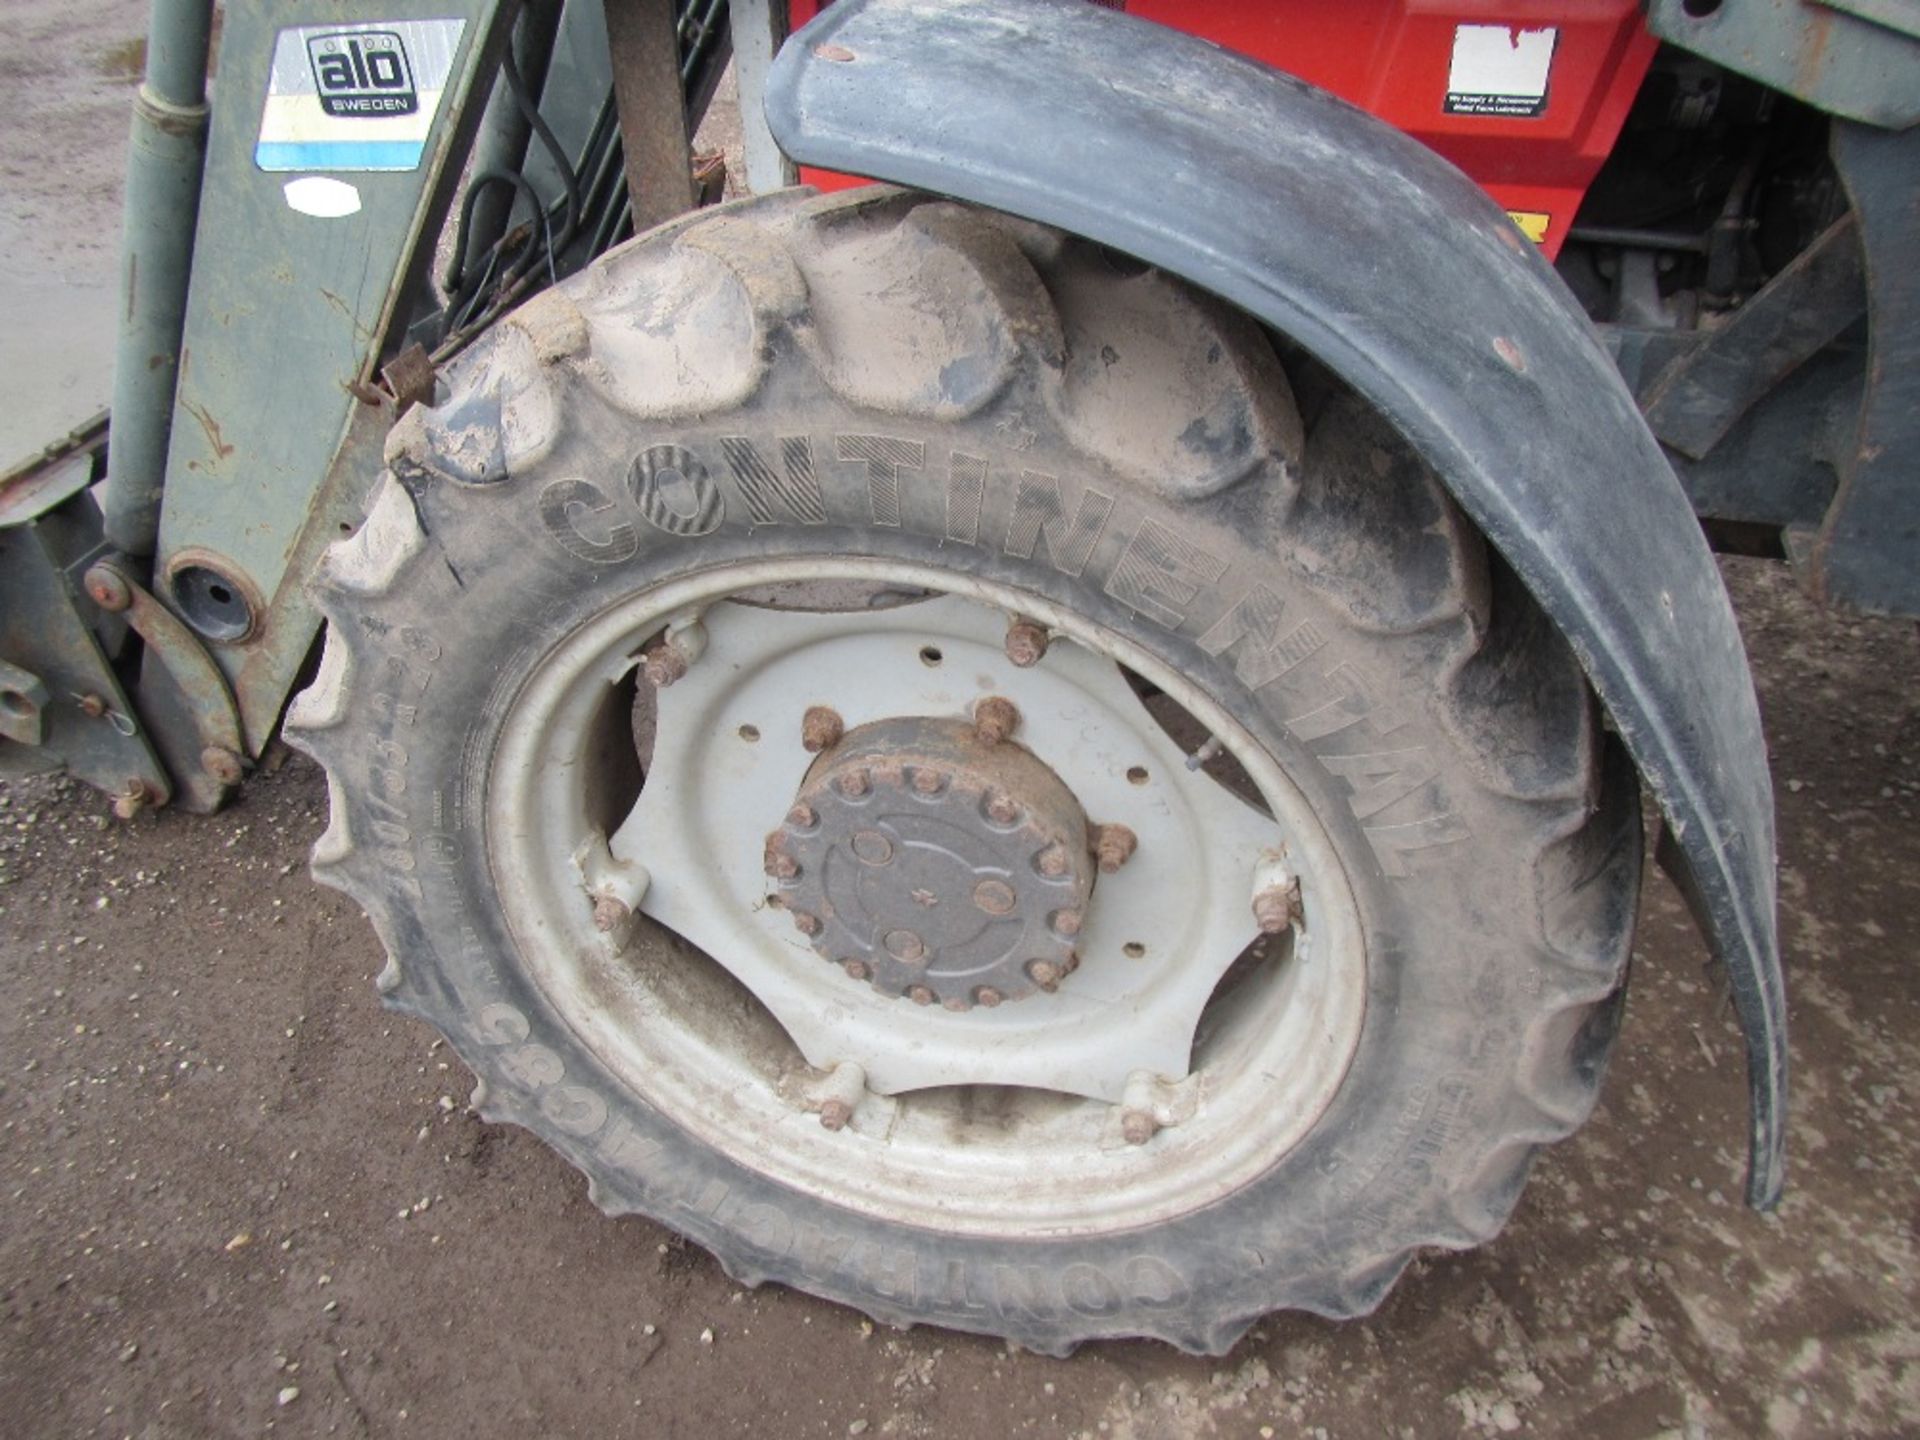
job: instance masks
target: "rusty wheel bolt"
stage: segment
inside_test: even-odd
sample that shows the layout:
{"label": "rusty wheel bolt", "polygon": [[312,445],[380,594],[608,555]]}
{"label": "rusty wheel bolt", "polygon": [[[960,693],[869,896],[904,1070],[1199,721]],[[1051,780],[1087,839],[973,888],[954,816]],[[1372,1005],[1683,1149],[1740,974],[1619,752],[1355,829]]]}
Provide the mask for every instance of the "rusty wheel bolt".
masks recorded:
{"label": "rusty wheel bolt", "polygon": [[669,642],[664,641],[651,647],[644,652],[642,670],[644,678],[655,687],[664,689],[686,675],[688,668],[687,656],[680,649]]}
{"label": "rusty wheel bolt", "polygon": [[1146,1111],[1129,1109],[1121,1116],[1121,1130],[1126,1143],[1136,1146],[1143,1145],[1152,1139],[1159,1127],[1153,1116]]}
{"label": "rusty wheel bolt", "polygon": [[908,998],[918,1005],[924,1006],[932,1004],[936,997],[934,993],[929,987],[923,985],[915,985],[906,992]]}
{"label": "rusty wheel bolt", "polygon": [[1055,878],[1065,875],[1069,868],[1069,859],[1066,851],[1057,844],[1051,844],[1039,853],[1035,861],[1036,867],[1043,876]]}
{"label": "rusty wheel bolt", "polygon": [[792,879],[800,875],[799,863],[778,844],[771,841],[765,847],[763,865],[764,873],[771,877],[779,879]]}
{"label": "rusty wheel bolt", "polygon": [[810,753],[818,753],[837,744],[844,732],[844,722],[837,712],[826,706],[811,706],[804,713],[801,732],[803,748]]}
{"label": "rusty wheel bolt", "polygon": [[1049,642],[1047,631],[1037,623],[1027,619],[1016,619],[1009,625],[1003,646],[1008,660],[1017,667],[1026,668],[1033,666],[1045,655]]}
{"label": "rusty wheel bolt", "polygon": [[944,999],[941,1003],[946,1010],[956,1013],[965,1013],[971,1009],[973,1002],[965,996],[957,996]]}
{"label": "rusty wheel bolt", "polygon": [[795,926],[803,935],[812,936],[818,934],[822,927],[820,919],[811,913],[803,911],[794,911],[791,916]]}
{"label": "rusty wheel bolt", "polygon": [[1035,960],[1028,963],[1026,970],[1030,979],[1044,991],[1051,993],[1058,985],[1062,977],[1061,968],[1052,962],[1044,960]]}
{"label": "rusty wheel bolt", "polygon": [[210,745],[203,749],[200,756],[201,765],[207,775],[223,786],[234,786],[239,784],[244,775],[243,762],[235,752],[222,746]]}
{"label": "rusty wheel bolt", "polygon": [[842,962],[842,968],[849,978],[856,981],[864,981],[868,979],[870,974],[869,967],[863,962],[856,959],[851,959]]}
{"label": "rusty wheel bolt", "polygon": [[913,772],[912,787],[918,794],[931,795],[939,793],[945,787],[946,779],[939,771],[927,768],[918,768]]}
{"label": "rusty wheel bolt", "polygon": [[1093,850],[1102,873],[1111,874],[1117,872],[1129,859],[1137,848],[1138,838],[1128,826],[1117,824],[1104,824],[1094,827]]}
{"label": "rusty wheel bolt", "polygon": [[1004,998],[1000,991],[991,987],[982,987],[975,992],[975,1000],[981,1007],[992,1008],[1001,1004]]}
{"label": "rusty wheel bolt", "polygon": [[982,699],[974,706],[973,714],[975,735],[985,744],[998,744],[1010,737],[1020,722],[1019,712],[1012,702],[1000,696],[990,696]]}
{"label": "rusty wheel bolt", "polygon": [[603,933],[613,931],[630,918],[631,912],[628,906],[614,897],[599,897],[595,902],[592,913],[594,926]]}
{"label": "rusty wheel bolt", "polygon": [[1298,898],[1297,881],[1282,885],[1270,886],[1254,896],[1252,906],[1255,919],[1262,933],[1272,935],[1283,933],[1290,928],[1298,917]]}
{"label": "rusty wheel bolt", "polygon": [[1002,792],[995,792],[988,798],[985,808],[985,813],[988,819],[995,824],[1010,825],[1019,819],[1019,810],[1012,798]]}
{"label": "rusty wheel bolt", "polygon": [[1082,928],[1083,917],[1078,910],[1062,910],[1054,913],[1050,918],[1051,925],[1056,933],[1067,936],[1077,935]]}
{"label": "rusty wheel bolt", "polygon": [[811,829],[817,822],[817,814],[811,807],[803,803],[795,805],[788,813],[786,818],[788,824],[801,829]]}
{"label": "rusty wheel bolt", "polygon": [[822,1103],[819,1113],[820,1125],[831,1131],[840,1131],[851,1121],[853,1111],[850,1105],[840,1100],[828,1100]]}
{"label": "rusty wheel bolt", "polygon": [[854,769],[839,777],[838,785],[842,793],[850,797],[860,797],[869,793],[870,783],[868,773],[863,769]]}

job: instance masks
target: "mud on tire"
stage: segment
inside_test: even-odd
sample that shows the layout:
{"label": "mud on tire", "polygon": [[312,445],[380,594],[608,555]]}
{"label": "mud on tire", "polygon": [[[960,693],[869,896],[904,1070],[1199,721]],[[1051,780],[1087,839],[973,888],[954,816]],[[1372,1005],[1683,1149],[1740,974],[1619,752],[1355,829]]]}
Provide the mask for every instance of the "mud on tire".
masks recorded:
{"label": "mud on tire", "polygon": [[[1616,1021],[1639,873],[1638,792],[1563,643],[1402,439],[1280,340],[1171,278],[1055,232],[917,195],[878,189],[830,199],[794,192],[699,214],[637,240],[509,317],[444,375],[442,402],[399,423],[370,519],[329,554],[313,582],[329,624],[320,674],[289,715],[288,738],[326,766],[332,813],[313,871],[363,904],[391,956],[379,984],[387,1005],[435,1024],[479,1077],[482,1114],[535,1130],[585,1173],[604,1210],[649,1214],[711,1249],[739,1281],[779,1281],[853,1305],[878,1319],[996,1333],[1051,1354],[1097,1336],[1148,1335],[1216,1354],[1275,1307],[1348,1317],[1373,1308],[1418,1249],[1483,1243],[1512,1210],[1536,1146],[1569,1134],[1590,1112]],[[1159,1225],[1107,1233],[984,1237],[855,1214],[717,1152],[618,1082],[533,981],[497,904],[484,817],[486,775],[503,716],[547,652],[618,598],[753,558],[849,555],[962,572],[1090,618],[1189,676],[1245,726],[1316,805],[1354,890],[1365,934],[1366,1017],[1346,1079],[1311,1131],[1255,1179]]]}

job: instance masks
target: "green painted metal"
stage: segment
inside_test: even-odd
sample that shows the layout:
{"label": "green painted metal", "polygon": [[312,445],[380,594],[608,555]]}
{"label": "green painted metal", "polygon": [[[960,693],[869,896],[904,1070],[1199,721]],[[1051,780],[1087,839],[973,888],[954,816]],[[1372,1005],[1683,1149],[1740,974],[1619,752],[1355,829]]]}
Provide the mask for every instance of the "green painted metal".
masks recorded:
{"label": "green painted metal", "polygon": [[1648,28],[1660,38],[1804,101],[1825,112],[1870,125],[1901,130],[1920,120],[1920,9],[1910,0],[1706,0],[1650,0],[1647,9]]}
{"label": "green painted metal", "polygon": [[[481,108],[472,92],[478,75],[491,84],[502,26],[499,0],[284,0],[228,8],[220,49],[220,93],[212,116],[155,574],[155,592],[193,620],[173,582],[188,565],[217,574],[254,612],[243,636],[208,644],[233,686],[250,754],[268,740],[319,622],[301,592],[305,556],[360,518],[360,503],[378,465],[363,440],[342,450],[370,407],[355,392],[366,394],[404,287],[431,246]],[[254,161],[277,36],[287,27],[361,25],[415,20],[463,20],[451,70],[417,169],[379,172],[325,171],[326,178],[353,187],[354,213],[325,217],[296,210],[286,189],[301,173],[262,171]]]}
{"label": "green painted metal", "polygon": [[112,467],[105,499],[105,527],[110,540],[130,555],[150,556],[156,543],[207,128],[206,77],[213,0],[153,0],[144,77],[133,107],[123,229],[121,287],[112,410],[114,421]]}

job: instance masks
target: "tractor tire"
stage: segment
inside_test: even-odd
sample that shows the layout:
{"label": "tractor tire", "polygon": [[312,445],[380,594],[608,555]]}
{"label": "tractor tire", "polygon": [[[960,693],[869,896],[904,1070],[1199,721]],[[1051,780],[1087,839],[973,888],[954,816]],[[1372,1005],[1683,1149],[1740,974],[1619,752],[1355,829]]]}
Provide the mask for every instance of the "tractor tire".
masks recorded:
{"label": "tractor tire", "polygon": [[[1216,1355],[1275,1308],[1348,1318],[1373,1310],[1416,1252],[1485,1243],[1513,1209],[1537,1147],[1573,1132],[1592,1108],[1620,1010],[1642,858],[1638,785],[1564,642],[1405,440],[1289,342],[1173,278],[1068,235],[919,194],[878,187],[827,198],[799,190],[699,212],[635,240],[509,316],[445,370],[436,403],[398,421],[368,520],[323,559],[312,584],[328,625],[318,676],[288,714],[287,738],[326,767],[332,813],[312,870],[365,907],[390,957],[378,983],[386,1005],[436,1026],[476,1076],[479,1113],[533,1130],[581,1170],[604,1211],[645,1214],[707,1247],[738,1282],[781,1281],[882,1320],[983,1332],[1056,1356],[1095,1337],[1148,1336]],[[972,912],[925,881],[933,957],[897,929],[896,891],[840,889],[839,813],[884,790],[890,817],[966,789],[990,742],[981,696],[1007,697],[1004,794],[1099,849],[1127,816],[1138,853],[1020,871],[993,822],[949,808],[938,845],[891,820],[846,842],[866,865],[906,834],[926,875],[1004,875],[976,904],[994,912],[1066,883],[1086,912],[1019,932],[1058,968],[956,969]],[[1199,1022],[1153,1006],[1211,976]],[[1166,939],[1117,943],[1119,915]]]}

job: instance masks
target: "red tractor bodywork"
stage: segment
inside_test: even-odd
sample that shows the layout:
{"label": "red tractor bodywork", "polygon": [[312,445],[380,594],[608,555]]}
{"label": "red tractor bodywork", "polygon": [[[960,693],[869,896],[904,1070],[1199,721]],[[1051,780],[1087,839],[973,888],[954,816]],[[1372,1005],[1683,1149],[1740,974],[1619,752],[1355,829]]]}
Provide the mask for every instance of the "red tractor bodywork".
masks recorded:
{"label": "red tractor bodywork", "polygon": [[[1208,39],[1335,93],[1408,133],[1457,165],[1486,189],[1554,260],[1583,196],[1611,150],[1657,48],[1636,0],[1348,0],[1344,3],[1247,3],[1243,0],[1130,0],[1110,7]],[[826,189],[860,183],[848,177],[807,169],[802,178]],[[820,0],[792,0],[795,26],[819,13]]]}

